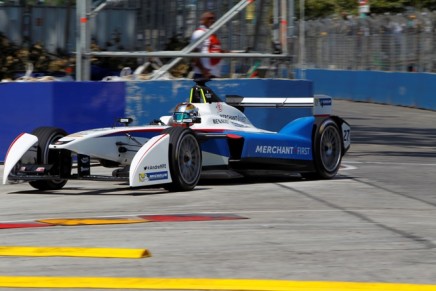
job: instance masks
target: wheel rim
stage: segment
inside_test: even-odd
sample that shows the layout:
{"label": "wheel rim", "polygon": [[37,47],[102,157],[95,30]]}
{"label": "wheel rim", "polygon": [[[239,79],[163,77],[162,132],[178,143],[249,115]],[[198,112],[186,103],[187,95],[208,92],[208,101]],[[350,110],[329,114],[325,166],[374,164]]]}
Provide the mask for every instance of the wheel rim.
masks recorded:
{"label": "wheel rim", "polygon": [[320,147],[321,153],[321,160],[324,167],[327,171],[331,172],[335,172],[340,162],[341,152],[341,148],[340,137],[339,133],[334,126],[328,126],[322,134]]}
{"label": "wheel rim", "polygon": [[180,176],[186,184],[192,184],[196,182],[199,176],[201,168],[201,155],[198,143],[193,135],[189,134],[184,136],[180,142],[179,151],[179,156],[178,163],[180,171]]}

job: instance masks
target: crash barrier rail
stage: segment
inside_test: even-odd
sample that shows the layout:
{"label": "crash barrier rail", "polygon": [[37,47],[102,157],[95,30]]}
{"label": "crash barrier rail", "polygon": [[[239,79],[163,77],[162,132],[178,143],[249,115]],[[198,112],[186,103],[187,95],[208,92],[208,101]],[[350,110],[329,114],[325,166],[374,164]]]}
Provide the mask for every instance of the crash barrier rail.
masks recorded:
{"label": "crash barrier rail", "polygon": [[[18,82],[0,83],[0,96],[2,96],[2,105],[0,109],[0,161],[4,161],[8,147],[15,137],[24,132],[30,132],[34,129],[41,126],[53,126],[62,128],[70,133],[93,128],[110,127],[114,125],[117,118],[124,117],[131,117],[135,121],[130,125],[137,125],[148,124],[161,116],[170,115],[174,107],[179,103],[188,100],[190,90],[194,82],[188,79],[173,80],[134,81],[122,82]],[[273,79],[215,79],[206,84],[219,96],[224,100],[227,95],[250,97],[313,97],[313,91],[312,82],[305,80]],[[312,114],[311,108],[307,107],[302,108],[246,108],[245,113],[254,125],[261,128],[277,131],[288,122],[298,117]]]}
{"label": "crash barrier rail", "polygon": [[428,73],[388,72],[376,71],[359,71],[337,70],[308,69],[295,71],[296,78],[304,78],[312,81],[314,85],[314,94],[325,94],[334,98],[394,105],[413,107],[430,110],[436,110],[436,74]]}

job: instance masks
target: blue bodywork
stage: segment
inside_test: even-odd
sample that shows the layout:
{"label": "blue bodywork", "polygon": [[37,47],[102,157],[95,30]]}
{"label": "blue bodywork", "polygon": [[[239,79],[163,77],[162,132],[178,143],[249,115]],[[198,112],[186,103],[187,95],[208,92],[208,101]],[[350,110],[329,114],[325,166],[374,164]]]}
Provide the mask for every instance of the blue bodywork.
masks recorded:
{"label": "blue bodywork", "polygon": [[311,163],[313,159],[312,139],[315,120],[314,116],[299,118],[291,122],[284,127],[277,133],[266,133],[235,131],[231,131],[220,133],[220,135],[227,135],[227,138],[212,138],[201,144],[201,150],[223,156],[228,157],[232,160],[238,160],[238,162],[256,161],[260,161],[264,164],[274,164],[278,163],[282,164],[295,161],[307,162]]}
{"label": "blue bodywork", "polygon": [[305,118],[300,118],[290,123],[277,133],[266,134],[264,133],[250,133],[244,132],[239,134],[244,138],[244,145],[241,158],[264,158],[283,159],[306,160],[312,160],[312,132],[314,120],[314,117],[303,117]]}

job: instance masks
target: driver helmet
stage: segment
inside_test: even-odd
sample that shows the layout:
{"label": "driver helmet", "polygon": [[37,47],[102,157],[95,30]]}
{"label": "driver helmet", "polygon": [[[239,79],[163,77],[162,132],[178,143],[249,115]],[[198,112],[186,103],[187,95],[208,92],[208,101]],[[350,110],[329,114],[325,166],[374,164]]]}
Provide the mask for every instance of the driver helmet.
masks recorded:
{"label": "driver helmet", "polygon": [[173,122],[177,124],[192,123],[196,122],[195,121],[198,117],[198,108],[194,106],[194,105],[190,103],[185,102],[177,105],[174,111],[173,116]]}

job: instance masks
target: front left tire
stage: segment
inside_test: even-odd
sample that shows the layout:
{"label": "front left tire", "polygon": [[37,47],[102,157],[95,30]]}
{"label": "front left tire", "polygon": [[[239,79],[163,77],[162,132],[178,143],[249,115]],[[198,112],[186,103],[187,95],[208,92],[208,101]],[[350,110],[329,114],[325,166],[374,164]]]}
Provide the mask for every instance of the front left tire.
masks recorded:
{"label": "front left tire", "polygon": [[[72,162],[71,153],[68,151],[54,151],[49,149],[49,145],[68,134],[63,129],[52,127],[38,127],[31,133],[38,137],[37,154],[36,164],[53,165],[50,171],[50,174],[64,176],[69,176],[72,168]],[[64,187],[68,180],[64,179],[54,179],[52,180],[37,180],[29,182],[32,187],[41,190],[56,190]]]}
{"label": "front left tire", "polygon": [[170,135],[169,150],[169,157],[170,171],[173,182],[165,186],[166,189],[172,192],[179,191],[188,191],[193,189],[197,185],[201,175],[202,165],[202,157],[200,145],[194,133],[191,129],[182,127],[172,127],[165,130],[163,133],[167,133]]}

